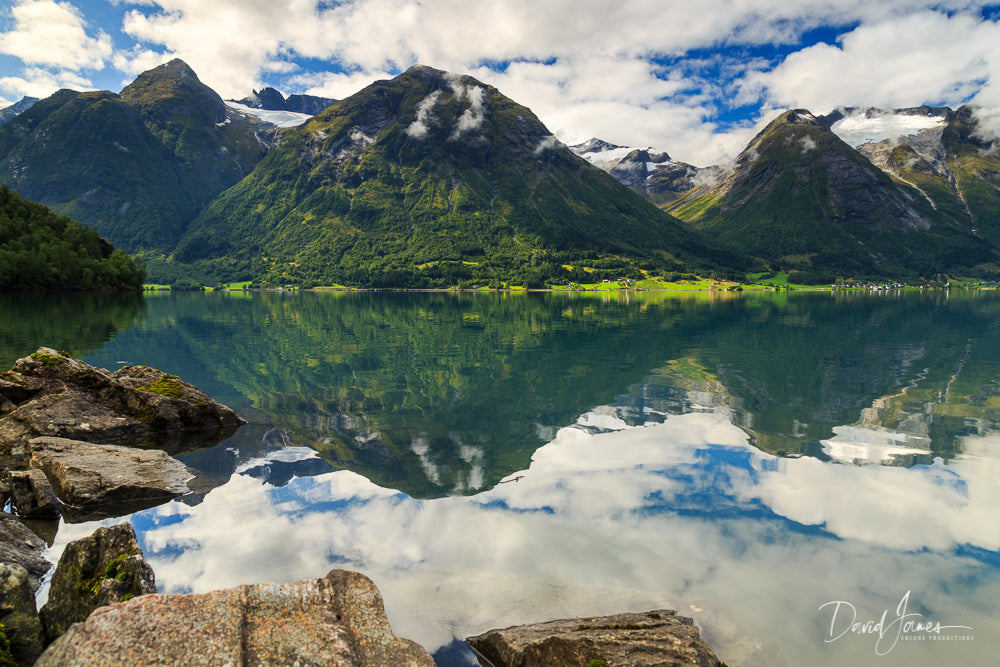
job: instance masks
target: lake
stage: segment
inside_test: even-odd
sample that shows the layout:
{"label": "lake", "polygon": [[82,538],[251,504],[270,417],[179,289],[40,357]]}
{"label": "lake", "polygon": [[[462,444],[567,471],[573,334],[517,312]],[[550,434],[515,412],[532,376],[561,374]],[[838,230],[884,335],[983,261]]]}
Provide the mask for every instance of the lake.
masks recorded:
{"label": "lake", "polygon": [[[459,639],[496,627],[556,618],[671,607],[695,619],[705,639],[728,665],[987,665],[1000,647],[1000,293],[931,291],[896,293],[292,293],[6,295],[0,298],[0,367],[46,344],[113,371],[125,363],[149,365],[180,375],[251,421],[225,443],[179,456],[193,473],[190,496],[129,516],[162,592],[196,592],[260,581],[284,582],[322,576],[333,567],[362,571],[379,585],[394,632],[422,643],[442,666],[476,664]],[[66,543],[114,521],[60,525],[49,555],[56,560]]]}

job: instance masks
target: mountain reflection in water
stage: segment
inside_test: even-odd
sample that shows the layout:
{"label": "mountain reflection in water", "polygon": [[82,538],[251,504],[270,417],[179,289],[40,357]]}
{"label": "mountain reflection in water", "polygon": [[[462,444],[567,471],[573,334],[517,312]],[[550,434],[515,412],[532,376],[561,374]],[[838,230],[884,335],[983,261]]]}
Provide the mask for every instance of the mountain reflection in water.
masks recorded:
{"label": "mountain reflection in water", "polygon": [[[130,516],[164,591],[198,591],[256,581],[292,581],[342,566],[368,573],[382,590],[394,629],[433,650],[490,627],[561,617],[670,606],[696,618],[706,638],[728,664],[934,664],[954,660],[980,664],[998,648],[999,523],[1000,297],[993,293],[892,295],[642,295],[314,294],[180,295],[154,297],[86,360],[112,369],[120,358],[165,369],[239,408],[252,421],[226,443],[182,457],[195,474],[192,496]],[[872,636],[851,634],[831,640],[830,601],[851,602],[860,621],[895,612],[907,591],[910,612],[974,629],[975,640],[902,641],[879,657]],[[52,553],[95,527],[61,526]]]}

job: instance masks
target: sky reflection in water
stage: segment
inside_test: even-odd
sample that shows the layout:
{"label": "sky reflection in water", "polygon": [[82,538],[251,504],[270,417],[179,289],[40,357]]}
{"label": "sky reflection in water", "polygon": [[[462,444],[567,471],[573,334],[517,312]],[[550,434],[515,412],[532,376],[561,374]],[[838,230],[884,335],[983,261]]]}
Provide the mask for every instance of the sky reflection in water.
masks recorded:
{"label": "sky reflection in water", "polygon": [[[601,300],[568,295],[330,294],[170,295],[139,302],[87,302],[88,308],[0,299],[0,319],[17,323],[0,347],[11,360],[55,339],[97,365],[115,369],[120,359],[155,366],[187,379],[222,401],[240,407],[253,422],[220,446],[181,456],[196,474],[190,497],[130,516],[163,592],[202,591],[258,581],[285,582],[324,575],[332,566],[360,570],[379,584],[394,630],[434,650],[449,646],[449,664],[461,664],[452,640],[491,628],[546,619],[668,607],[695,618],[708,642],[729,665],[892,665],[987,664],[1000,649],[1000,329],[1000,301],[994,293],[896,295],[632,295]],[[904,598],[908,614],[973,630],[943,629],[939,636],[968,639],[894,639],[892,622]],[[849,602],[860,624],[886,615],[887,636],[839,634],[848,621]],[[61,526],[50,556],[96,528],[94,523]]]}
{"label": "sky reflection in water", "polygon": [[[708,640],[728,664],[887,664],[937,664],[946,659],[980,661],[996,647],[998,578],[998,436],[966,439],[965,452],[946,465],[902,467],[833,465],[810,457],[780,459],[748,446],[746,434],[731,424],[724,413],[670,416],[665,423],[593,434],[575,426],[561,429],[554,440],[535,452],[530,467],[481,494],[421,500],[376,485],[349,470],[293,479],[281,488],[239,473],[192,507],[176,502],[131,516],[163,592],[196,592],[257,581],[293,581],[339,567],[364,571],[380,585],[395,632],[421,642],[432,652],[454,639],[495,627],[559,617],[673,606],[696,619]],[[912,590],[909,609],[947,625],[969,625],[976,640],[900,641],[884,656],[875,655],[877,636],[848,635],[830,642],[832,613],[818,609],[828,600],[852,602],[859,621],[894,614],[905,592]],[[63,526],[56,547],[93,530],[93,525]],[[302,449],[278,453],[285,462],[308,461],[311,455]],[[595,414],[580,419],[594,424]]]}

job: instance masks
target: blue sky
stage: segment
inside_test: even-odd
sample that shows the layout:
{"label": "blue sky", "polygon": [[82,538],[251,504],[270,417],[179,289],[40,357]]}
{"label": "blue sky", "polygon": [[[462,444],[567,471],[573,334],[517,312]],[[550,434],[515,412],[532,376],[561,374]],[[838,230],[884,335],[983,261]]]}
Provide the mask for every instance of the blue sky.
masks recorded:
{"label": "blue sky", "polygon": [[137,74],[178,56],[225,98],[239,98],[268,84],[284,92],[345,97],[376,79],[390,77],[417,63],[473,75],[533,110],[559,138],[570,144],[596,136],[621,144],[657,147],[682,160],[703,166],[733,158],[760,126],[785,108],[804,107],[820,114],[845,105],[891,107],[976,103],[990,109],[1000,108],[1000,5],[954,0],[533,0],[285,0],[0,0],[0,100],[12,103],[24,95],[43,97],[60,88],[119,90]]}

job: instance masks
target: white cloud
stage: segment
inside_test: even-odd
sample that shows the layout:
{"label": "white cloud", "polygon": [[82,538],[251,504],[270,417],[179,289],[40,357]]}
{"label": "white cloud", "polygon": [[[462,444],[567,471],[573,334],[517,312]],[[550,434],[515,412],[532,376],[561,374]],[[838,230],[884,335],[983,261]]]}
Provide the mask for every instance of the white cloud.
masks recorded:
{"label": "white cloud", "polygon": [[559,145],[559,141],[555,136],[549,135],[540,140],[538,144],[533,151],[534,155],[539,155],[545,151],[554,148]]}
{"label": "white cloud", "polygon": [[555,136],[570,146],[595,137],[626,146],[654,146],[666,151],[675,159],[702,166],[732,161],[755,132],[754,127],[737,127],[724,132],[705,118],[713,112],[700,90],[707,83],[683,80],[669,75],[667,80],[659,79],[656,65],[637,58],[621,58],[587,57],[547,64],[524,62],[510,63],[502,74],[481,66],[470,73],[533,111]]}
{"label": "white cloud", "polygon": [[755,73],[748,78],[746,86],[762,94],[771,105],[808,108],[817,113],[826,113],[838,106],[874,106],[890,108],[905,107],[940,101],[956,105],[978,93],[983,99],[996,94],[1000,64],[1000,25],[963,14],[953,16],[927,11],[887,21],[862,25],[844,36],[838,45],[817,44],[792,54],[771,71]]}
{"label": "white cloud", "polygon": [[454,97],[460,102],[467,99],[469,104],[457,121],[449,138],[453,141],[457,140],[464,134],[476,131],[481,127],[484,117],[485,89],[481,87],[473,85],[466,86],[459,75],[453,73],[449,78],[449,84],[453,91]]}
{"label": "white cloud", "polygon": [[148,71],[173,59],[174,55],[169,53],[162,53],[136,46],[130,50],[116,52],[113,57],[112,62],[117,70],[130,76],[126,83],[130,82],[139,74]]}
{"label": "white cloud", "polygon": [[111,38],[101,30],[94,36],[88,35],[86,23],[80,11],[68,2],[56,2],[49,0],[19,0],[10,9],[14,27],[0,35],[0,52],[17,57],[29,66],[40,66],[73,70],[102,68],[112,52]]}
{"label": "white cloud", "polygon": [[[979,104],[1000,108],[996,76],[997,24],[974,16],[982,4],[971,0],[740,0],[706,0],[697,3],[654,0],[592,0],[583,10],[576,0],[467,2],[454,0],[344,0],[340,2],[244,0],[114,0],[127,9],[121,29],[139,44],[111,56],[107,34],[87,37],[82,27],[73,32],[76,46],[59,50],[68,61],[109,62],[130,77],[174,56],[182,58],[223,97],[237,99],[264,86],[342,99],[415,63],[473,75],[533,110],[557,137],[570,144],[596,136],[622,144],[661,147],[677,159],[703,166],[733,159],[753,133],[751,126],[720,126],[712,120],[729,107],[762,102],[761,118],[791,106],[805,106],[819,113],[846,104],[904,106],[934,101],[957,103],[972,95]],[[20,1],[16,9],[45,6],[55,20],[24,21],[1,37],[29,58],[57,58],[47,43],[25,38],[46,26],[82,24],[79,12],[66,2]],[[835,45],[809,46],[778,63],[725,49],[762,44],[795,44],[810,28],[858,26]],[[304,71],[302,60],[326,61],[341,74]],[[474,109],[462,117],[460,133],[472,131],[480,118]],[[686,57],[692,49],[703,49],[695,59]],[[676,63],[669,70],[656,61]]]}
{"label": "white cloud", "polygon": [[[663,607],[680,608],[694,617],[727,663],[744,642],[762,639],[747,634],[741,623],[780,643],[788,664],[864,664],[870,645],[850,656],[846,643],[823,645],[816,608],[825,600],[850,600],[872,613],[909,591],[940,618],[980,628],[992,627],[1000,576],[995,568],[954,554],[956,544],[996,551],[1000,532],[993,518],[998,503],[996,437],[966,439],[964,453],[949,463],[912,469],[831,464],[811,459],[777,459],[747,446],[747,436],[719,414],[669,417],[664,424],[596,435],[574,428],[561,428],[554,441],[535,451],[529,469],[475,496],[416,501],[346,470],[295,480],[279,489],[238,474],[191,508],[177,501],[145,512],[144,549],[163,591],[203,591],[259,581],[287,582],[324,575],[332,566],[363,571],[380,587],[393,630],[433,650],[459,637],[527,621]],[[56,557],[68,540],[91,533],[95,524],[62,526],[50,555]],[[815,532],[793,528],[823,524]]]}
{"label": "white cloud", "polygon": [[432,113],[432,109],[437,102],[440,95],[440,91],[434,91],[421,101],[417,107],[417,115],[415,121],[404,130],[408,136],[418,139],[424,138],[428,131],[428,124],[433,123],[435,119]]}
{"label": "white cloud", "polygon": [[285,86],[295,90],[300,90],[307,94],[336,99],[343,99],[350,96],[378,80],[385,80],[393,78],[393,74],[385,71],[367,72],[355,71],[348,73],[318,72],[301,72],[285,79]]}
{"label": "white cloud", "polygon": [[0,90],[16,100],[26,96],[43,98],[62,88],[67,88],[75,90],[88,90],[92,88],[90,81],[86,78],[70,71],[62,71],[52,72],[39,68],[26,68],[20,77],[13,76],[0,78]]}

